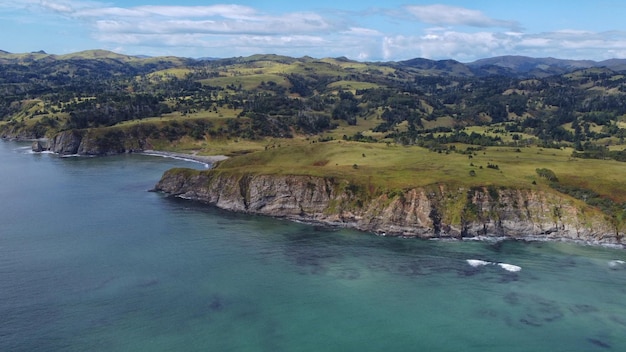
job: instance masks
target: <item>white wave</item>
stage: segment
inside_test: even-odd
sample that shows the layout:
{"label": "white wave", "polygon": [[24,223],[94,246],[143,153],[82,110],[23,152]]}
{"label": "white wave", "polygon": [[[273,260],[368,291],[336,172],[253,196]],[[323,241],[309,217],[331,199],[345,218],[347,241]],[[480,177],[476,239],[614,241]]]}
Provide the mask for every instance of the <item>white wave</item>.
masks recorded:
{"label": "white wave", "polygon": [[23,152],[26,154],[31,154],[35,155],[44,154],[55,154],[54,152],[50,151],[44,151],[38,152],[31,150],[33,149],[29,149]]}
{"label": "white wave", "polygon": [[512,272],[517,272],[521,271],[522,268],[518,266],[510,264],[504,263],[496,263],[487,261],[472,259],[467,259],[466,261],[469,265],[473,267],[477,267],[489,265],[496,265],[507,271]]}
{"label": "white wave", "polygon": [[506,270],[510,272],[517,272],[521,271],[522,268],[519,266],[513,265],[511,264],[501,263],[496,264],[505,270]]}
{"label": "white wave", "polygon": [[187,158],[183,156],[173,155],[164,153],[150,152],[142,152],[143,155],[159,157],[177,160],[201,164],[207,169],[212,167],[212,164],[206,162],[191,158]]}
{"label": "white wave", "polygon": [[621,260],[613,260],[608,262],[608,266],[611,268],[617,268],[625,264],[626,264],[626,262]]}
{"label": "white wave", "polygon": [[481,260],[471,259],[467,259],[469,260],[466,260],[469,265],[473,267],[485,266],[486,265],[495,264],[493,263]]}

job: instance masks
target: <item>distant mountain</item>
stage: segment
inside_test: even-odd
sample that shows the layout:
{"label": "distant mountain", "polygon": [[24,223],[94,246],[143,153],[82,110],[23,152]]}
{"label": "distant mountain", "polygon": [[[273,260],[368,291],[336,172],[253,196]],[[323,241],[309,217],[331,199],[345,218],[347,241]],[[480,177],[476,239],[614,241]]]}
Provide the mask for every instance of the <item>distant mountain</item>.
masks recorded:
{"label": "distant mountain", "polygon": [[438,61],[421,58],[416,58],[410,60],[402,61],[395,63],[406,68],[410,68],[419,71],[419,73],[427,75],[442,75],[465,76],[473,76],[474,74],[468,66],[454,60],[438,60]]}
{"label": "distant mountain", "polygon": [[598,62],[590,60],[572,60],[549,58],[535,58],[523,56],[501,56],[497,57],[489,58],[479,60],[465,64],[477,75],[490,75],[495,74],[512,76],[542,77],[567,73],[581,69],[595,67],[605,67],[617,71],[626,70],[626,60],[620,59],[615,59]]}
{"label": "distant mountain", "polygon": [[79,52],[56,56],[57,58],[62,60],[65,59],[113,59],[125,61],[132,61],[137,59],[136,57],[115,53],[110,51],[102,50],[88,50]]}
{"label": "distant mountain", "polygon": [[155,70],[182,66],[190,64],[198,60],[176,57],[161,57],[133,56],[121,54],[105,50],[89,50],[61,55],[49,54],[42,50],[37,52],[17,54],[0,50],[0,64],[16,64],[35,63],[53,65],[61,64],[64,62],[71,61],[75,64],[81,61],[81,65],[86,65],[93,68],[98,63],[107,63],[100,68],[108,67],[114,71],[119,70],[121,66],[128,65],[142,71],[146,69]]}
{"label": "distant mountain", "polygon": [[[387,66],[396,67],[408,70],[416,74],[431,76],[481,77],[485,76],[496,75],[520,78],[539,78],[569,73],[581,69],[599,67],[605,67],[617,72],[626,71],[626,59],[611,59],[602,61],[584,60],[573,60],[550,58],[537,58],[509,55],[481,59],[473,62],[463,63],[453,60],[433,60],[422,58],[393,62],[378,63]],[[59,55],[49,54],[42,50],[36,52],[15,54],[0,49],[0,64],[37,62],[48,63],[69,60],[106,60],[135,65],[151,65],[161,67],[171,67],[205,61],[218,61],[224,64],[229,63],[263,61],[272,61],[290,64],[297,61],[308,62],[315,59],[309,57],[295,58],[280,55],[268,54],[259,54],[246,57],[223,58],[203,57],[194,59],[177,57],[153,57],[142,55],[126,55],[104,50],[88,50],[74,53]],[[337,62],[354,62],[344,57],[331,59]]]}
{"label": "distant mountain", "polygon": [[611,59],[599,62],[598,63],[599,67],[600,66],[609,68],[615,71],[626,71],[626,59]]}
{"label": "distant mountain", "polygon": [[599,67],[605,67],[614,71],[626,71],[626,59],[612,59],[599,62],[591,60],[570,60],[550,58],[535,58],[523,56],[501,56],[482,59],[468,63],[463,63],[453,60],[432,60],[421,58],[417,58],[403,61],[386,63],[390,65],[398,65],[406,69],[410,69],[424,75],[466,76],[464,77],[497,75],[520,78],[539,78],[569,73],[581,69]]}

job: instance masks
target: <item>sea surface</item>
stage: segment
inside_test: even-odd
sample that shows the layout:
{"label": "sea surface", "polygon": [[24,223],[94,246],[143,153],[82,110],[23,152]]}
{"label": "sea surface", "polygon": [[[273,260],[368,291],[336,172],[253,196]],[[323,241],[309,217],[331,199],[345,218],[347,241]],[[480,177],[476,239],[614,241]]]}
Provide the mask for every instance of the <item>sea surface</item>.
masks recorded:
{"label": "sea surface", "polygon": [[0,351],[481,351],[626,351],[626,251],[565,243],[523,242],[432,241],[382,237],[356,231],[305,225],[271,218],[230,213],[192,202],[170,198],[149,191],[168,167],[206,167],[201,164],[152,156],[134,155],[94,158],[30,153],[27,143],[0,142]]}

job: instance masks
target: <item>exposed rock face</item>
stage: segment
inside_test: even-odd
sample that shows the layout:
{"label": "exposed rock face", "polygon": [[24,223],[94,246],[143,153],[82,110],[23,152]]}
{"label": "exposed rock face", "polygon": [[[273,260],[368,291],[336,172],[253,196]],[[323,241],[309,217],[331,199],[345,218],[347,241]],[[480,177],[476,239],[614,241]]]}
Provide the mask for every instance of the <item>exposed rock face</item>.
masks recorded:
{"label": "exposed rock face", "polygon": [[33,142],[31,147],[32,151],[37,152],[42,152],[44,151],[48,149],[45,147],[43,142],[39,140]]}
{"label": "exposed rock face", "polygon": [[568,239],[601,243],[617,243],[615,230],[603,215],[591,209],[585,210],[575,201],[559,194],[532,190],[502,189],[483,187],[468,189],[448,189],[443,186],[436,186],[410,189],[399,194],[383,194],[371,196],[357,185],[322,177],[279,175],[245,175],[224,173],[217,170],[201,171],[182,169],[174,169],[165,173],[154,189],[171,195],[211,204],[223,209],[348,227],[385,234],[427,238],[442,237],[494,237]]}
{"label": "exposed rock face", "polygon": [[81,155],[104,155],[119,154],[129,152],[143,151],[147,146],[146,140],[134,138],[128,138],[124,132],[120,131],[109,131],[105,133],[100,133],[96,135],[87,130],[68,130],[59,133],[49,140],[47,147],[42,147],[40,151],[47,150],[64,155],[80,154]]}
{"label": "exposed rock face", "polygon": [[64,155],[77,154],[81,143],[84,136],[84,132],[80,131],[73,130],[61,132],[49,140],[49,144],[48,149],[53,152]]}

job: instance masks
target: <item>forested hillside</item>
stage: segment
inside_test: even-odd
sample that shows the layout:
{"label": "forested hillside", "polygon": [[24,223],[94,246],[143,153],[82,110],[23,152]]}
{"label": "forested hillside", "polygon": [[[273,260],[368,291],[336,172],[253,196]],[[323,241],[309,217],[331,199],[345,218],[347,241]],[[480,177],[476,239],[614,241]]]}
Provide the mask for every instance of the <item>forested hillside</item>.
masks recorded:
{"label": "forested hillside", "polygon": [[[535,188],[565,196],[583,212],[603,212],[619,240],[626,223],[626,192],[622,184],[626,158],[626,76],[621,59],[600,63],[511,57],[495,58],[470,64],[420,59],[401,62],[367,63],[340,58],[315,59],[268,55],[210,60],[195,60],[170,57],[154,58],[130,57],[103,51],[92,51],[63,56],[0,53],[0,135],[5,138],[36,139],[48,137],[51,150],[61,153],[107,154],[154,149],[238,156],[220,164],[219,169],[242,174],[301,174],[341,180],[357,206],[382,195],[399,200],[408,189],[437,185],[467,189],[468,215],[476,187],[519,189]],[[562,205],[556,205],[551,210],[558,224]]]}
{"label": "forested hillside", "polygon": [[[216,137],[255,139],[266,137],[290,138],[297,134],[373,142],[380,141],[420,145],[438,148],[456,142],[477,145],[541,145],[547,147],[572,146],[589,157],[608,156],[623,158],[621,153],[612,152],[606,147],[623,143],[626,131],[623,119],[626,112],[626,75],[605,67],[579,68],[570,61],[567,73],[543,77],[528,77],[530,68],[515,61],[517,66],[508,66],[506,75],[486,74],[487,70],[494,67],[494,61],[486,61],[484,66],[466,65],[451,61],[412,60],[398,63],[360,63],[341,58],[331,59],[294,58],[266,55],[208,61],[174,58],[136,58],[100,51],[61,56],[38,53],[22,55],[4,54],[0,57],[0,127],[4,136],[39,138],[65,130],[115,126],[126,121],[147,119],[144,133],[148,138],[175,140],[187,134],[197,139]],[[345,130],[353,133],[337,136],[331,132],[339,126],[356,126]],[[158,125],[149,118],[160,117]]]}

